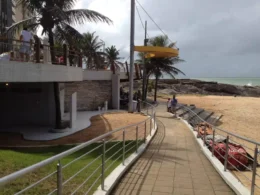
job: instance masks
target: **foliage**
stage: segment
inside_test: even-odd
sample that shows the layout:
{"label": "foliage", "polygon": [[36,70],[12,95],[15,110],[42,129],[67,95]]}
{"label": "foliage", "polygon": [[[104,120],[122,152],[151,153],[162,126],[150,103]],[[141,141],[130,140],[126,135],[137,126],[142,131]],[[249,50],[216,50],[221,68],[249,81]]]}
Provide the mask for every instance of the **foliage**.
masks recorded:
{"label": "foliage", "polygon": [[[158,80],[164,75],[162,74],[167,74],[171,76],[173,79],[177,75],[181,73],[181,74],[185,74],[183,72],[174,66],[176,64],[185,61],[177,57],[167,57],[163,58],[152,58],[146,59],[145,63],[146,63],[147,76],[148,80],[153,74],[155,77],[155,90],[154,101],[156,101],[157,88]],[[166,36],[157,36],[149,40],[148,45],[153,46],[167,47],[171,48],[175,47],[175,43],[170,43],[168,37]],[[139,54],[139,58],[143,56],[143,54]]]}
{"label": "foliage", "polygon": [[123,63],[119,62],[118,60],[120,59],[119,54],[119,50],[117,50],[115,46],[110,46],[112,47],[107,47],[105,50],[106,55],[108,59],[108,65],[115,75],[115,70],[121,67],[124,67]]}
{"label": "foliage", "polygon": [[94,31],[93,33],[87,32],[88,33],[83,33],[83,38],[81,42],[79,43],[79,47],[80,47],[84,55],[84,59],[86,63],[87,67],[87,69],[103,69],[105,61],[104,54],[105,53],[100,51],[103,45],[103,43],[99,40],[99,36],[96,36]]}

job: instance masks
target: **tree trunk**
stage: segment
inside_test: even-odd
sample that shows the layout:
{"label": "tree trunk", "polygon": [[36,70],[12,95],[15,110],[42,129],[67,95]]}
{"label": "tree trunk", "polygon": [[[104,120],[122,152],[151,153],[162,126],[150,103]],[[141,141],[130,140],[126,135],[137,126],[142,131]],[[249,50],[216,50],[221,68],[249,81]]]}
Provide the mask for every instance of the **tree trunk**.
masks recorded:
{"label": "tree trunk", "polygon": [[155,84],[154,98],[154,102],[158,101],[157,100],[157,93],[158,79],[159,79],[158,75],[156,75]]}
{"label": "tree trunk", "polygon": [[115,62],[113,61],[111,62],[113,74],[115,74]]}
{"label": "tree trunk", "polygon": [[[55,117],[56,115],[55,124],[55,128],[58,129],[62,129],[61,113],[60,100],[60,94],[59,83],[57,82],[53,82],[54,87],[54,91],[55,107]],[[51,50],[51,56],[52,64],[57,64],[55,63],[55,59],[54,42],[53,33],[51,29],[50,29],[48,33],[49,33],[49,42]]]}

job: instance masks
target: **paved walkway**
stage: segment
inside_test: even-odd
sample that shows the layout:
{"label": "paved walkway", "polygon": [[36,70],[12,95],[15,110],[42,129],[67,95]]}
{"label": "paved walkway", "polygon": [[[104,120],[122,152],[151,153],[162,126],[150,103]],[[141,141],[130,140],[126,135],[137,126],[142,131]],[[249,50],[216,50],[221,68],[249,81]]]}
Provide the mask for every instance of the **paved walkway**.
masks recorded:
{"label": "paved walkway", "polygon": [[179,195],[230,195],[234,193],[222,179],[215,170],[214,168],[204,155],[189,129],[180,121],[171,117],[165,110],[164,106],[159,106],[157,109],[158,131],[147,150],[124,177],[111,194],[120,195]]}

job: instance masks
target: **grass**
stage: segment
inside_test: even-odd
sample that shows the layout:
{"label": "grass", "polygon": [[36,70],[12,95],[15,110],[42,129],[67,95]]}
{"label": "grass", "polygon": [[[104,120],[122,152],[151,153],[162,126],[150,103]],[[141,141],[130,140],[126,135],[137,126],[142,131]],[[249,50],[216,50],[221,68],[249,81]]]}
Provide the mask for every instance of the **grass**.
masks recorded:
{"label": "grass", "polygon": [[[70,194],[88,178],[93,173],[92,177],[78,190],[76,194],[84,194],[89,190],[88,194],[92,194],[100,184],[101,180],[100,178],[101,174],[102,154],[103,148],[101,143],[95,143],[77,152],[62,159],[61,162],[62,166],[63,166],[80,156],[95,148],[98,148],[81,159],[62,169],[62,178],[64,182],[95,159],[96,161],[63,186],[63,194]],[[11,150],[0,150],[0,177],[4,176],[21,169],[41,161],[71,148],[75,146],[55,146],[57,147],[46,148]],[[15,194],[24,188],[30,185],[51,173],[56,171],[57,162],[54,162],[31,173],[23,177],[16,180],[12,183],[0,188],[0,195],[6,195]],[[106,150],[110,150],[106,154],[105,176],[108,176],[122,161],[122,141],[118,141],[114,142],[110,142],[106,144]],[[31,189],[25,192],[24,194],[33,195],[48,194],[56,189],[56,182],[57,178],[55,174]],[[125,159],[135,151],[136,141],[126,141],[126,152]],[[144,141],[139,140],[139,145]],[[97,181],[95,185],[91,185],[96,181]]]}

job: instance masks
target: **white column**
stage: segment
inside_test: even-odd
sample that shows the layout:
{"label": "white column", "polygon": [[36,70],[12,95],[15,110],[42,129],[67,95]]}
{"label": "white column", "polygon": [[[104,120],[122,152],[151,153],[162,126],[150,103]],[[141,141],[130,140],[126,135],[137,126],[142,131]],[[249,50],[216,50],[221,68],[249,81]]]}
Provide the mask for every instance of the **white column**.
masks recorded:
{"label": "white column", "polygon": [[75,92],[71,95],[70,108],[70,128],[75,128],[76,124],[77,114],[77,92]]}

